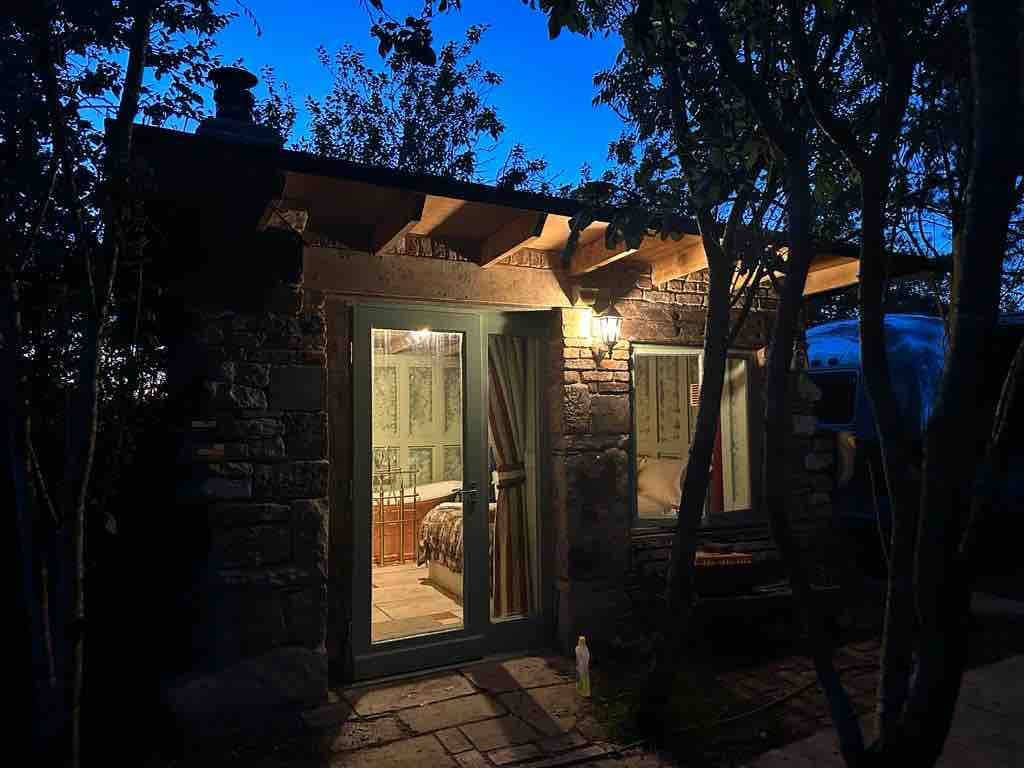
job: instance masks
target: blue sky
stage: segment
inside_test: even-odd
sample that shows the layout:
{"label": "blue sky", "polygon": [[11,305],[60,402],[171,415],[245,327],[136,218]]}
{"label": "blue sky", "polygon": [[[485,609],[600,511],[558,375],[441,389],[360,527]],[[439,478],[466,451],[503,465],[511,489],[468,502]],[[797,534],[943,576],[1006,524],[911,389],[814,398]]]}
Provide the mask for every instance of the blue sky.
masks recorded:
{"label": "blue sky", "polygon": [[[434,23],[435,47],[447,40],[461,38],[468,25],[484,23],[492,25],[477,48],[478,59],[504,77],[504,83],[492,92],[491,98],[506,126],[503,144],[480,174],[491,181],[510,144],[521,141],[532,156],[543,156],[560,183],[575,181],[581,164],[588,161],[598,171],[606,166],[607,144],[620,133],[621,122],[609,109],[593,107],[592,74],[611,65],[619,48],[614,38],[585,38],[565,33],[555,40],[548,40],[545,16],[517,0],[464,0],[464,9],[439,16]],[[347,42],[366,52],[368,63],[380,63],[375,41],[369,34],[370,19],[359,0],[320,2],[313,0],[245,0],[263,31],[259,37],[253,24],[242,15],[220,34],[218,52],[226,63],[242,58],[246,67],[254,71],[270,63],[280,79],[288,82],[300,112],[297,131],[307,119],[301,103],[305,95],[324,96],[330,84],[330,74],[316,60],[316,49],[320,44],[333,52]],[[416,13],[422,2],[387,1],[387,10],[398,19]]]}

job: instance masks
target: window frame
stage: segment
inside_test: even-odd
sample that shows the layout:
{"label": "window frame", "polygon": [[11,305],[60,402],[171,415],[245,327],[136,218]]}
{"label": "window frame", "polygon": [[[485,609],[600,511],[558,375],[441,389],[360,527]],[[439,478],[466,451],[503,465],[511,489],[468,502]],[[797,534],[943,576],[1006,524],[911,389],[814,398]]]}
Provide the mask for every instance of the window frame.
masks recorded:
{"label": "window frame", "polygon": [[[637,456],[638,441],[636,431],[636,399],[637,395],[636,376],[636,359],[637,355],[660,356],[697,356],[699,380],[702,386],[705,366],[703,349],[697,346],[650,343],[630,344],[630,444],[629,455],[631,528],[635,530],[662,530],[675,526],[679,518],[640,518],[637,504]],[[750,482],[750,507],[745,510],[734,510],[754,516],[757,506],[757,491],[760,486],[759,479],[755,477],[756,458],[752,414],[753,414],[756,364],[755,352],[751,350],[731,349],[727,351],[727,358],[746,360],[747,369],[746,404],[747,421],[746,428],[748,447],[747,453]],[[699,530],[707,531],[730,526],[701,523]],[[706,513],[710,495],[710,487],[705,497],[703,518],[707,517]],[[721,416],[719,416],[719,429],[721,429]]]}

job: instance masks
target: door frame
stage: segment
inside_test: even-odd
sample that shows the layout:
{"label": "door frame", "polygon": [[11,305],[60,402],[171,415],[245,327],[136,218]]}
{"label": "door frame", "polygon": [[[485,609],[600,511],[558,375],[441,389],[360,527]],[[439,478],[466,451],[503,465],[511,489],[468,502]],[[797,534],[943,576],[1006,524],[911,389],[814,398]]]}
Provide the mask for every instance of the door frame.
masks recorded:
{"label": "door frame", "polygon": [[[484,406],[485,399],[483,324],[480,316],[423,307],[360,304],[354,307],[352,342],[353,463],[352,490],[351,624],[349,633],[353,676],[357,679],[396,674],[483,656],[489,614],[486,587],[489,580],[478,578],[478,570],[486,574],[487,540],[486,514],[479,512],[481,498],[486,505],[486,455],[479,455],[487,440]],[[463,333],[463,483],[480,490],[471,498],[472,513],[463,517],[463,628],[372,644],[371,636],[371,522],[369,514],[361,514],[358,510],[369,510],[371,502],[370,482],[372,433],[371,407],[372,371],[371,328],[414,329],[428,327],[433,331]]]}
{"label": "door frame", "polygon": [[[553,576],[555,537],[550,515],[544,514],[550,494],[551,441],[546,425],[547,403],[545,368],[548,359],[542,341],[551,337],[552,310],[453,306],[444,304],[377,301],[352,304],[351,343],[352,422],[351,547],[349,638],[350,677],[357,680],[429,669],[497,653],[525,651],[549,647],[554,637],[555,586]],[[537,547],[539,604],[533,615],[492,621],[485,588],[481,607],[471,616],[467,608],[462,629],[373,644],[370,640],[370,546],[357,546],[357,541],[370,542],[370,516],[356,513],[370,505],[370,452],[357,447],[372,445],[372,424],[370,418],[370,360],[369,329],[375,327],[429,326],[433,330],[457,330],[467,333],[464,358],[464,474],[470,453],[480,454],[472,473],[481,492],[490,481],[487,462],[488,338],[493,333],[541,339],[542,344],[536,384],[540,404],[535,414],[538,420]],[[476,580],[483,586],[490,582],[486,526],[476,547],[483,557],[470,555],[471,546],[464,547],[464,575],[481,570],[485,577]],[[469,387],[478,399],[478,416],[470,426]],[[480,513],[472,517],[479,525],[487,518]],[[476,498],[476,504],[487,501],[482,492]],[[477,448],[467,449],[474,434]]]}
{"label": "door frame", "polygon": [[[551,497],[550,474],[552,456],[550,430],[545,429],[548,406],[544,375],[548,357],[542,343],[551,336],[551,311],[493,311],[482,314],[486,366],[487,345],[490,335],[507,335],[539,339],[542,346],[538,368],[534,373],[539,406],[536,410],[538,467],[536,511],[538,516],[536,549],[539,604],[532,615],[512,617],[494,621],[488,616],[487,651],[492,654],[541,649],[550,645],[555,635],[554,612],[556,601],[553,565],[555,561],[555,539],[551,516],[543,514]],[[484,408],[488,409],[487,394],[489,388],[485,387]]]}

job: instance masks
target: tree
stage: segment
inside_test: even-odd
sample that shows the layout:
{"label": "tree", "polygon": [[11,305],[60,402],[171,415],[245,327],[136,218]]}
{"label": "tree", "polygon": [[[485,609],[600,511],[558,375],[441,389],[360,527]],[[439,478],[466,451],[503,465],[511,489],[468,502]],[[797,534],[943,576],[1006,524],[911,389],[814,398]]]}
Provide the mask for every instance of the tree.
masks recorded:
{"label": "tree", "polygon": [[[34,705],[22,734],[31,741],[31,754],[79,764],[82,756],[81,710],[85,671],[87,532],[97,518],[105,520],[108,493],[96,485],[97,468],[120,458],[97,454],[97,446],[124,445],[105,418],[117,409],[125,385],[136,393],[144,377],[138,342],[146,324],[141,311],[140,223],[134,199],[139,180],[129,165],[132,122],[139,117],[155,122],[201,116],[201,98],[196,91],[211,65],[212,35],[229,20],[207,0],[140,0],[119,5],[53,2],[21,4],[0,23],[4,77],[0,115],[0,152],[6,169],[0,187],[2,266],[0,281],[0,366],[4,452],[2,493],[5,507],[14,511],[20,617],[16,624],[29,628],[23,640],[34,664],[25,672],[28,698]],[[127,281],[122,272],[126,264],[135,272]]]}
{"label": "tree", "polygon": [[[951,341],[938,406],[928,425],[919,503],[915,498],[914,467],[895,434],[883,334],[887,204],[895,150],[911,88],[915,49],[894,36],[917,17],[926,36],[935,17],[958,9],[943,4],[918,17],[918,5],[817,3],[810,13],[801,2],[790,2],[785,14],[760,1],[714,4],[698,0],[684,6],[694,43],[714,52],[725,78],[743,97],[787,166],[790,257],[771,349],[765,405],[765,500],[810,642],[810,652],[838,732],[842,754],[849,765],[933,765],[948,732],[964,667],[975,526],[993,499],[994,476],[1005,466],[1005,414],[1013,409],[1021,356],[1016,359],[997,410],[972,396],[985,379],[985,365],[972,364],[994,324],[999,302],[999,276],[1020,168],[1020,15],[1007,19],[993,3],[971,2],[967,17],[971,38],[971,70],[974,90],[973,157],[965,207],[963,237],[954,253]],[[880,430],[887,430],[887,479],[898,500],[897,550],[891,569],[879,696],[879,738],[868,747],[840,679],[782,506],[783,464],[773,461],[784,454],[786,382],[794,328],[810,254],[809,132],[785,121],[794,98],[807,101],[822,132],[839,146],[857,173],[861,194],[862,281],[860,306],[864,365]],[[603,3],[542,2],[556,27],[578,28],[587,21],[582,9],[605,8]],[[632,30],[646,30],[677,9],[673,3],[640,3],[629,17]],[[973,460],[964,462],[964,445],[955,435],[967,435]],[[867,149],[854,139],[859,129],[868,132]]]}
{"label": "tree", "polygon": [[[680,489],[680,513],[675,530],[666,594],[665,615],[673,617],[662,625],[645,697],[646,716],[640,718],[657,737],[676,676],[676,662],[688,630],[694,591],[693,570],[697,545],[697,532],[708,488],[713,447],[718,428],[727,354],[764,280],[773,276],[780,261],[768,231],[779,225],[779,195],[784,164],[758,125],[745,101],[732,88],[722,87],[721,66],[709,51],[691,48],[686,16],[677,16],[665,7],[656,24],[639,29],[635,12],[611,12],[603,23],[623,38],[624,48],[613,69],[596,75],[597,101],[611,105],[631,129],[612,145],[610,155],[625,173],[616,189],[628,189],[631,194],[620,194],[606,237],[636,248],[648,228],[664,237],[675,235],[680,222],[694,216],[708,262],[709,284],[704,336],[703,373],[695,428]],[[573,222],[574,230],[590,221]]]}
{"label": "tree", "polygon": [[[311,115],[309,133],[297,142],[298,148],[320,155],[419,173],[426,173],[464,180],[480,180],[483,163],[494,154],[506,128],[489,98],[491,91],[502,83],[502,78],[472,56],[487,28],[476,24],[468,28],[462,42],[449,41],[427,60],[418,60],[404,53],[402,47],[381,48],[386,57],[382,68],[370,67],[363,54],[348,44],[331,57],[323,47],[318,52],[321,64],[334,73],[331,90],[323,99],[307,96],[306,105]],[[542,159],[531,159],[522,144],[513,144],[495,179],[500,186],[546,189],[550,186],[543,178],[548,166]],[[272,119],[289,111],[273,91],[266,111]]]}

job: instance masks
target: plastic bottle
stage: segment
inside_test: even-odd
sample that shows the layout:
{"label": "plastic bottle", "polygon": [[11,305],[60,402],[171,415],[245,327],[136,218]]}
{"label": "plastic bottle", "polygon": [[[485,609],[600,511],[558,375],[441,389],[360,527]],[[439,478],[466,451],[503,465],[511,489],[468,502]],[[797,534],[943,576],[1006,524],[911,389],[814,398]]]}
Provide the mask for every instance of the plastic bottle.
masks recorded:
{"label": "plastic bottle", "polygon": [[591,694],[589,669],[590,655],[585,636],[580,635],[578,639],[578,643],[575,649],[577,672],[577,690],[580,695],[589,698]]}

